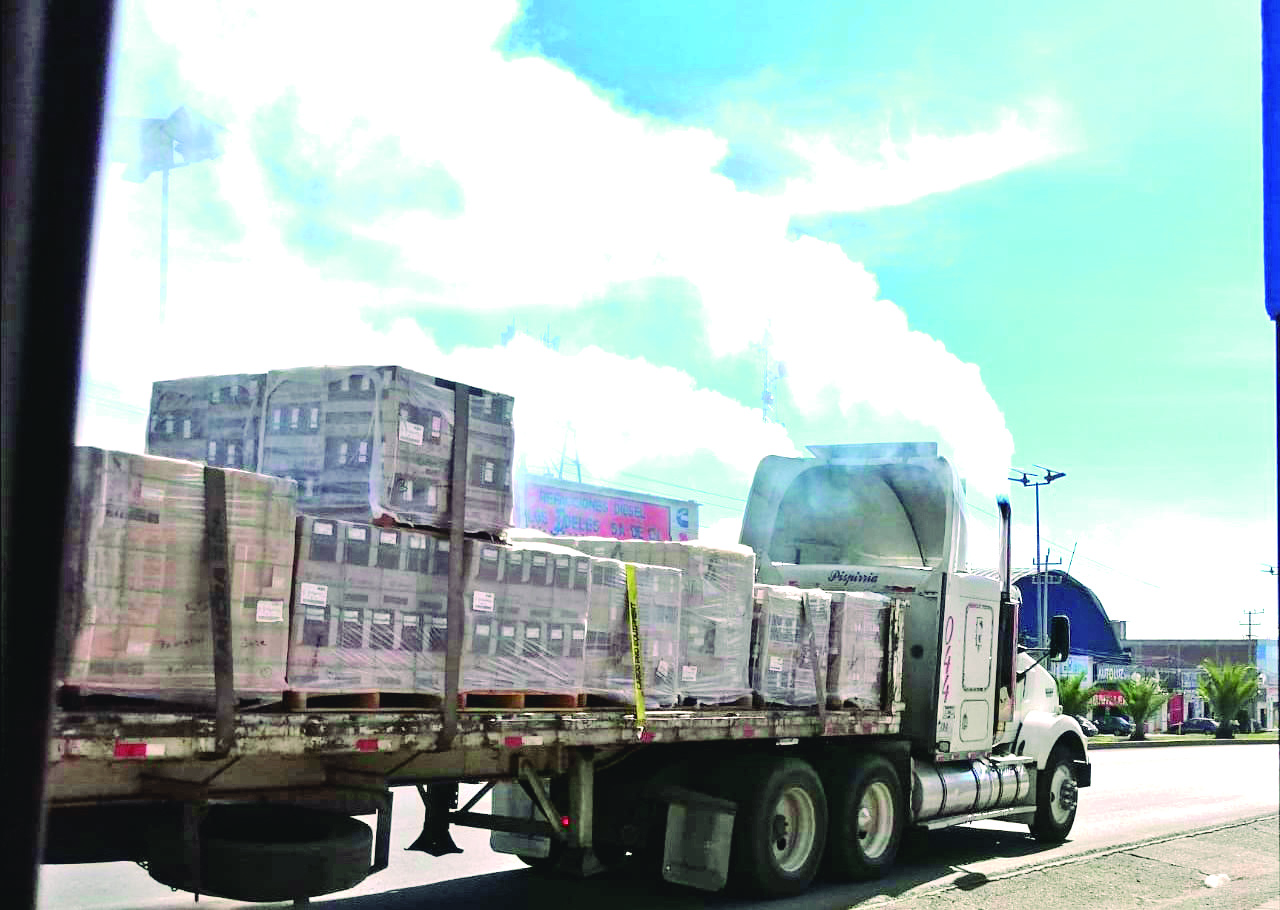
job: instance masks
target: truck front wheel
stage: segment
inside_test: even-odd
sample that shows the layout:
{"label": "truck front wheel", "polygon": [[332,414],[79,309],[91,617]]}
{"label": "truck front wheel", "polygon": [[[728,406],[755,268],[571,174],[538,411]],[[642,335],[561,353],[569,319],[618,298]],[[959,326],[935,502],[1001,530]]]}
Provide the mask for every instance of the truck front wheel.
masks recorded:
{"label": "truck front wheel", "polygon": [[1078,793],[1071,756],[1067,750],[1059,746],[1053,749],[1043,771],[1038,775],[1036,811],[1034,819],[1030,825],[1030,832],[1036,840],[1046,843],[1060,843],[1066,840],[1076,818]]}
{"label": "truck front wheel", "polygon": [[889,761],[879,755],[858,757],[853,767],[833,767],[827,779],[830,813],[827,853],[827,870],[837,877],[864,880],[879,878],[889,870],[896,857],[904,826],[902,789],[897,774]]}
{"label": "truck front wheel", "polygon": [[827,829],[827,803],[819,777],[808,763],[798,758],[755,758],[744,760],[732,770],[731,793],[725,793],[739,805],[734,824],[729,879],[739,891],[761,897],[776,897],[794,895],[804,891],[814,878],[823,854]]}

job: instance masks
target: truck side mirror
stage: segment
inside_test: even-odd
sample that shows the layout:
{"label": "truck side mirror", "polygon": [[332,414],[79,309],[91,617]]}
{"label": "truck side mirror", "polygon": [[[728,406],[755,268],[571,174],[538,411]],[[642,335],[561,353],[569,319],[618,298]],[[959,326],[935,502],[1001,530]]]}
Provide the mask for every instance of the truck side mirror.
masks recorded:
{"label": "truck side mirror", "polygon": [[1068,616],[1060,614],[1052,617],[1050,631],[1049,660],[1054,661],[1061,661],[1066,659],[1070,652],[1070,621]]}

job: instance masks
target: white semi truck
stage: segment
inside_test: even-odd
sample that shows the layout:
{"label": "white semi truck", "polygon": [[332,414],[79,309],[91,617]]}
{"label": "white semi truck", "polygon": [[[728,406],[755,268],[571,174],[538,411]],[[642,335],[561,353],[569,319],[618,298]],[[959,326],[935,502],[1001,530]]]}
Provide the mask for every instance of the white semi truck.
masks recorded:
{"label": "white semi truck", "polygon": [[[214,715],[119,708],[60,710],[55,715],[48,781],[50,812],[45,862],[141,861],[157,881],[186,890],[250,901],[301,900],[351,887],[388,864],[392,787],[417,786],[426,808],[423,832],[410,847],[442,858],[457,851],[449,832],[454,824],[492,830],[495,846],[562,873],[589,875],[618,862],[648,863],[667,880],[713,891],[727,886],[761,897],[796,894],[807,888],[821,865],[850,878],[874,878],[891,869],[904,827],[936,828],[996,817],[1025,823],[1039,841],[1062,842],[1075,822],[1078,789],[1091,783],[1085,740],[1075,720],[1061,713],[1054,680],[1040,664],[1070,648],[1066,617],[1054,617],[1049,651],[1034,656],[1017,648],[1018,599],[1009,582],[1009,506],[1000,500],[1001,563],[997,578],[966,572],[964,498],[953,467],[929,443],[812,448],[814,458],[764,458],[756,472],[740,539],[756,551],[759,582],[885,594],[894,604],[881,660],[882,698],[876,709],[726,707],[648,711],[641,726],[634,709],[508,710],[501,709],[236,711],[225,697]],[[459,783],[482,783],[480,795],[458,808]],[[494,813],[473,811],[495,786]]]}

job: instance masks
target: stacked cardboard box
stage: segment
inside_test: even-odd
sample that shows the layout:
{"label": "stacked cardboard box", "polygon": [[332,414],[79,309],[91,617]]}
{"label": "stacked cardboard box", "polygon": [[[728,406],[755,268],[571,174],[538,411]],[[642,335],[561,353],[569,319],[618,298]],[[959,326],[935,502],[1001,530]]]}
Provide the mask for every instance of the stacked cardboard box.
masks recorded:
{"label": "stacked cardboard box", "polygon": [[[412,692],[443,695],[447,631],[449,539],[416,531],[310,517],[300,519],[292,640],[289,656],[289,688],[305,692]],[[559,547],[510,547],[467,539],[464,545],[466,621],[463,630],[461,691],[533,691],[575,695],[582,691],[590,576],[587,556]]]}
{"label": "stacked cardboard box", "polygon": [[[751,691],[749,676],[750,640],[755,560],[753,551],[741,545],[713,546],[695,542],[648,541],[601,538],[555,537],[556,542],[593,555],[641,565],[664,566],[682,571],[683,581],[678,647],[680,700],[686,703],[721,704],[749,696]],[[545,540],[547,536],[535,531],[516,530],[509,532],[513,539]]]}
{"label": "stacked cardboard box", "polygon": [[[635,705],[635,695],[630,628],[626,611],[626,564],[617,560],[591,557],[592,584],[586,643],[585,692],[627,705]],[[646,706],[652,707],[672,706],[677,700],[678,633],[682,583],[679,570],[652,566],[634,566],[636,581],[636,612]]]}
{"label": "stacked cardboard box", "polygon": [[890,600],[885,596],[868,592],[833,592],[831,606],[831,627],[828,666],[828,694],[834,702],[874,709],[881,704],[889,634]]}
{"label": "stacked cardboard box", "polygon": [[[299,484],[299,509],[305,514],[357,522],[383,519],[402,524],[445,529],[452,521],[449,492],[454,424],[454,385],[449,382],[392,365],[304,368],[241,376],[206,377],[154,383],[148,452],[215,463],[238,463],[263,473],[294,478]],[[512,500],[513,399],[478,389],[470,398],[464,531],[497,533],[509,524]]]}
{"label": "stacked cardboard box", "polygon": [[752,642],[752,685],[756,693],[767,703],[794,706],[812,706],[818,703],[819,683],[826,686],[832,595],[819,589],[803,590],[788,586],[756,585],[754,591],[754,612]]}
{"label": "stacked cardboard box", "polygon": [[[207,699],[214,691],[203,466],[196,463],[77,447],[74,454],[62,616],[67,653],[61,682],[89,692],[142,695],[172,700]],[[278,696],[284,688],[296,489],[292,481],[224,469],[234,686],[239,696]]]}

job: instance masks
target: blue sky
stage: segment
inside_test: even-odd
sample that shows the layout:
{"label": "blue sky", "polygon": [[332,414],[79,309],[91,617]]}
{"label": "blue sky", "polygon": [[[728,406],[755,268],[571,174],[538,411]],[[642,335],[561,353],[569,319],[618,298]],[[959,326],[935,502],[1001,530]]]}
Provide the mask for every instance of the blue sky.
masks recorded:
{"label": "blue sky", "polygon": [[[226,154],[172,177],[170,300],[162,313],[154,299],[159,187],[125,183],[109,168],[100,195],[80,441],[137,450],[152,379],[325,362],[391,361],[515,393],[524,455],[535,468],[557,455],[570,422],[590,477],[669,494],[695,488],[716,535],[730,537],[757,458],[827,442],[938,438],[968,477],[976,536],[992,537],[989,514],[1009,468],[1045,464],[1068,473],[1044,495],[1043,528],[1059,557],[1078,547],[1072,569],[1137,636],[1238,635],[1244,609],[1264,607],[1275,629],[1276,581],[1259,570],[1276,557],[1274,338],[1262,302],[1257,4],[1129,3],[1080,7],[914,4],[547,3],[377,7],[357,22],[324,5],[301,21],[290,8],[123,3],[113,67],[112,114],[158,117],[185,103],[229,126]],[[788,369],[772,426],[758,412],[765,328]],[[1015,488],[1015,562],[1032,560],[1031,494]],[[503,349],[498,336],[512,322],[529,335],[559,337],[558,353],[526,337]]]}

